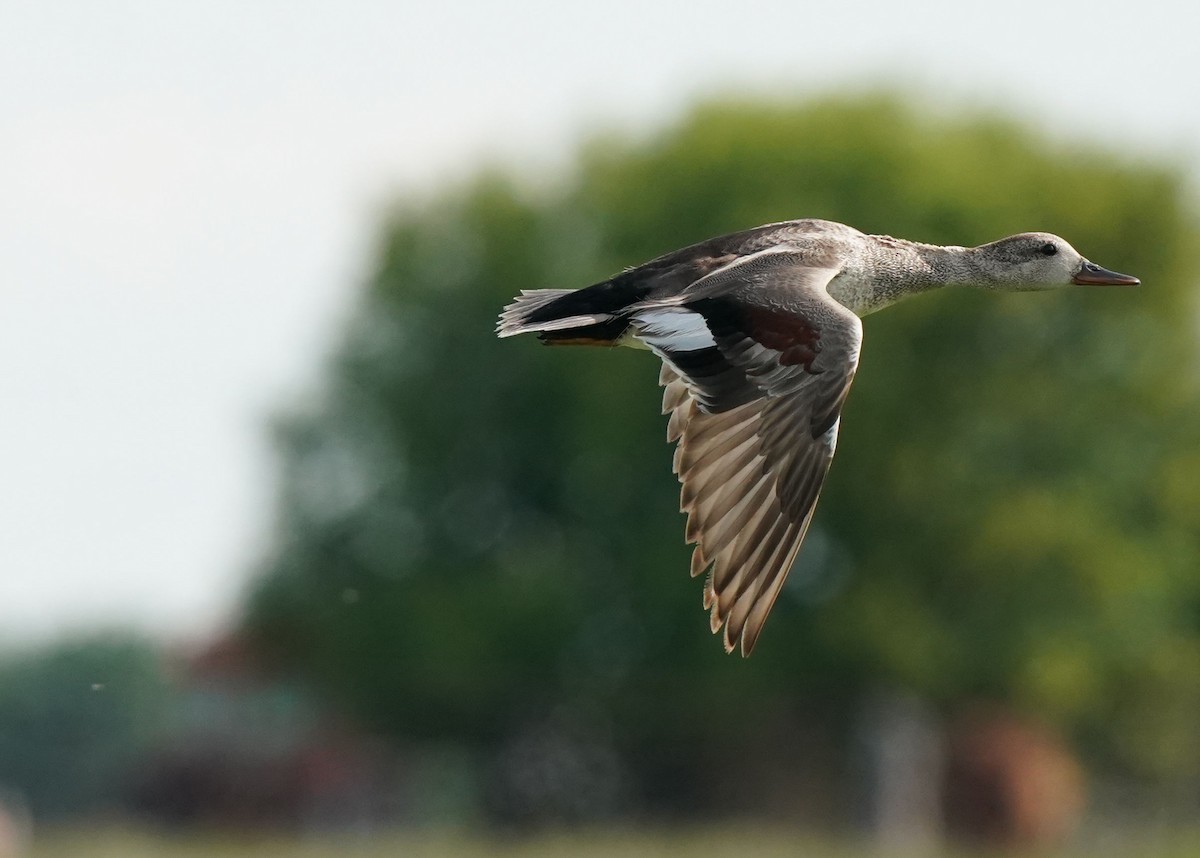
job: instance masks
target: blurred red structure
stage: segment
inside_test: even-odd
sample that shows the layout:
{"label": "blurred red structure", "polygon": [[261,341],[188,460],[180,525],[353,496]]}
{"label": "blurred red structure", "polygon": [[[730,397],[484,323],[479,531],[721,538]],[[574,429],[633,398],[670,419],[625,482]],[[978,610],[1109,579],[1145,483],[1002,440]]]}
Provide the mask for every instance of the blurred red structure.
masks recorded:
{"label": "blurred red structure", "polygon": [[947,830],[956,837],[972,842],[1011,847],[1051,846],[1063,842],[1078,826],[1085,804],[1085,774],[1066,744],[1048,729],[1000,711],[978,711],[966,716],[950,729],[943,800]]}

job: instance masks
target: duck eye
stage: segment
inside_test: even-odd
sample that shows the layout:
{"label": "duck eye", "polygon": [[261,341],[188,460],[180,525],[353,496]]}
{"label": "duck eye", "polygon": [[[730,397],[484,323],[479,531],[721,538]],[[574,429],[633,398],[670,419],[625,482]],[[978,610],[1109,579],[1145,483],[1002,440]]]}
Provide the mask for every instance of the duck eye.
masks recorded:
{"label": "duck eye", "polygon": [[1040,251],[1043,255],[1048,257],[1057,254],[1058,250],[1057,246],[1053,242],[1048,242],[1041,246]]}

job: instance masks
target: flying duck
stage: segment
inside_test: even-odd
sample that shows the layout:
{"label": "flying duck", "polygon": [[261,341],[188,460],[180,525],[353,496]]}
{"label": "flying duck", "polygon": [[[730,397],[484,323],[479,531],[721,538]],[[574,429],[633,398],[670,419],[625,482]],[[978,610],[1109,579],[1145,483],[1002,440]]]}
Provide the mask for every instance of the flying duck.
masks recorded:
{"label": "flying duck", "polygon": [[835,450],[841,410],[857,368],[862,337],[860,318],[913,294],[951,285],[1010,291],[1046,290],[1067,286],[1137,286],[1140,280],[1093,265],[1059,236],[1038,232],[1018,234],[976,247],[937,246],[864,233],[840,223],[806,219],[771,224],[710,239],[658,257],[587,288],[525,290],[499,315],[498,337],[534,332],[546,344],[622,345],[649,349],[660,358],[668,441],[676,444],[673,468],[682,485],[681,510],[687,514],[686,540],[695,544],[690,566],[693,577],[708,570],[703,597],[714,634],[722,630],[725,650],[750,655],[805,536]]}

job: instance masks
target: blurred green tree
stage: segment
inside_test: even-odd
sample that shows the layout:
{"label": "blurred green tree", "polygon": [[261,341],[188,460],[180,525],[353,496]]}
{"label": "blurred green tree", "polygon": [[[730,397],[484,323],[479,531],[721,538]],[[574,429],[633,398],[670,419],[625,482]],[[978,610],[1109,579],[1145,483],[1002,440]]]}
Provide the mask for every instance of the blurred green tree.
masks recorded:
{"label": "blurred green tree", "polygon": [[158,650],[149,642],[133,636],[113,634],[61,642],[4,656],[0,663],[0,786],[18,791],[38,818],[59,818],[106,812],[119,806],[160,734],[169,694]]}
{"label": "blurred green tree", "polygon": [[[385,728],[408,735],[495,741],[529,712],[567,702],[610,727],[625,750],[650,758],[744,740],[766,716],[806,696],[848,700],[869,684],[897,684],[950,706],[967,700],[996,699],[1070,729],[1127,766],[1163,774],[1200,761],[1200,576],[1196,320],[1197,222],[1178,170],[1048,141],[1007,120],[932,117],[888,96],[784,104],[719,100],[647,139],[597,138],[583,149],[576,169],[553,189],[494,169],[426,201],[399,204],[382,236],[377,262],[317,399],[277,424],[283,475],[275,550],[249,601],[248,621],[272,647]],[[491,335],[497,311],[520,288],[588,285],[622,267],[712,235],[799,216],[835,219],[865,230],[931,242],[974,245],[1027,229],[1058,232],[1098,263],[1142,277],[1142,289],[1000,295],[961,291],[920,297],[867,320],[862,365],[845,414],[839,452],[808,542],[752,660],[728,659],[707,632],[698,582],[691,581],[651,356],[626,350],[544,349]]]}

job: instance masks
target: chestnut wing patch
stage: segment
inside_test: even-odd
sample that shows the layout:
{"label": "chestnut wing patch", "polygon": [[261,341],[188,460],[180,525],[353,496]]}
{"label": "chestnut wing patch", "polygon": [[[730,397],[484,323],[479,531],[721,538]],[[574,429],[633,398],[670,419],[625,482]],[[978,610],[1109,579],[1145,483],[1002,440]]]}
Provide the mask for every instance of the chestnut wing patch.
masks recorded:
{"label": "chestnut wing patch", "polygon": [[820,330],[803,317],[758,307],[750,307],[743,310],[744,332],[758,343],[779,353],[778,363],[783,366],[802,366],[806,372],[814,372],[813,363],[820,349]]}
{"label": "chestnut wing patch", "polygon": [[777,364],[787,367],[800,367],[809,373],[819,373],[820,369],[814,369],[813,363],[820,351],[821,332],[819,326],[800,315],[768,307],[744,305],[728,299],[711,298],[694,301],[689,306],[703,315],[718,343],[735,338],[748,338],[761,345],[778,353]]}

